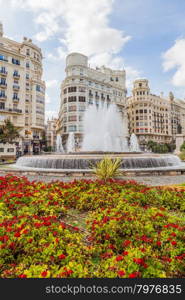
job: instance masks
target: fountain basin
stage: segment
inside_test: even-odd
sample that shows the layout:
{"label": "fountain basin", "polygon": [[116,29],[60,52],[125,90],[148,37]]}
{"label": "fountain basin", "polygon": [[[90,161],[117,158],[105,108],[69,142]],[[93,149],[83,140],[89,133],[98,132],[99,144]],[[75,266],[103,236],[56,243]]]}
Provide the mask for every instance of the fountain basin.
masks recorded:
{"label": "fountain basin", "polygon": [[140,169],[145,170],[159,168],[176,168],[184,166],[181,161],[176,155],[164,154],[164,155],[149,153],[113,153],[89,152],[77,153],[54,155],[48,155],[28,156],[20,157],[17,161],[15,166],[18,168],[27,167],[32,169],[37,168],[35,169],[62,170],[90,170],[92,165],[94,165],[99,161],[103,159],[106,155],[111,158],[116,158],[118,157],[122,159],[121,165],[121,169],[126,170],[138,170]]}

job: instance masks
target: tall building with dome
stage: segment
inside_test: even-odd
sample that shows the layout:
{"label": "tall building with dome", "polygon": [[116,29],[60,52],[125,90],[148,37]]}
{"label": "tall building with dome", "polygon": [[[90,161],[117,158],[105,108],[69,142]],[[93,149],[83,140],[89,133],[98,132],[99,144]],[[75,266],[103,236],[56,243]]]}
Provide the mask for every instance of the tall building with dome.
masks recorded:
{"label": "tall building with dome", "polygon": [[83,137],[83,116],[88,106],[94,103],[98,106],[103,103],[116,103],[119,111],[123,118],[123,122],[127,123],[126,100],[126,88],[125,81],[126,77],[125,70],[113,70],[104,66],[94,69],[89,66],[88,57],[79,53],[70,53],[66,59],[66,76],[61,85],[61,93],[59,117],[58,132],[62,137],[64,147],[65,147],[68,136],[70,132],[74,132],[77,149],[80,148]]}

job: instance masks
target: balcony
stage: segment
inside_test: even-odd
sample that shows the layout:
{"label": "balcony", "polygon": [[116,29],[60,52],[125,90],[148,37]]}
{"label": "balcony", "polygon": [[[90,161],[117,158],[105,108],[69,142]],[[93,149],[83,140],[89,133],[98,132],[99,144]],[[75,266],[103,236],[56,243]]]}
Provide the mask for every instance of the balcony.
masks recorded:
{"label": "balcony", "polygon": [[5,112],[19,113],[22,113],[22,110],[21,109],[11,108],[0,108],[0,111]]}
{"label": "balcony", "polygon": [[2,88],[6,88],[7,87],[7,83],[5,82],[0,82],[0,87]]}
{"label": "balcony", "polygon": [[21,76],[17,73],[13,73],[13,77],[16,79],[19,79],[20,77]]}
{"label": "balcony", "polygon": [[18,91],[20,88],[20,86],[18,85],[13,85],[13,90],[14,90]]}
{"label": "balcony", "polygon": [[6,77],[8,73],[8,72],[2,69],[0,71],[0,75]]}
{"label": "balcony", "polygon": [[14,97],[12,98],[14,102],[19,102],[20,98],[19,100],[19,97]]}
{"label": "balcony", "polygon": [[4,94],[0,94],[0,100],[6,100],[7,98],[8,97]]}

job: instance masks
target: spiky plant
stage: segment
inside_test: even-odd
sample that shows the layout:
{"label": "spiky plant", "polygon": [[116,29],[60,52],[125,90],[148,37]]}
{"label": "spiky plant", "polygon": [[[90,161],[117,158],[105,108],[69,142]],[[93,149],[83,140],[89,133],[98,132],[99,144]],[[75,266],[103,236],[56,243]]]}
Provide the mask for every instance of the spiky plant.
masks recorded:
{"label": "spiky plant", "polygon": [[121,158],[112,159],[109,157],[104,157],[101,161],[97,162],[97,164],[96,165],[92,167],[94,174],[100,179],[104,181],[106,181],[109,179],[114,178],[121,175],[121,173],[119,170],[119,169],[121,166]]}

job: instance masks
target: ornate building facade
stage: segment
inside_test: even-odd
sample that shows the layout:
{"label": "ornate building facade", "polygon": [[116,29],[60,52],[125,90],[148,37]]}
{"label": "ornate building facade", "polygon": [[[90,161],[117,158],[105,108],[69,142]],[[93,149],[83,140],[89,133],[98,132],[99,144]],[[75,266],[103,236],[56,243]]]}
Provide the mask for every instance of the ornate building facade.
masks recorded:
{"label": "ornate building facade", "polygon": [[22,44],[7,38],[3,35],[3,27],[0,22],[0,127],[5,119],[9,118],[18,129],[19,127],[20,137],[17,141],[17,147],[21,153],[35,153],[39,152],[42,146],[42,137],[44,130],[45,104],[45,84],[42,78],[43,69],[42,68],[42,53],[40,48],[33,44],[31,39],[24,38]]}
{"label": "ornate building facade", "polygon": [[61,85],[61,99],[59,115],[59,120],[58,133],[61,134],[64,146],[65,147],[68,136],[70,132],[74,132],[77,148],[80,148],[83,135],[83,114],[88,106],[94,103],[98,106],[102,103],[108,103],[113,102],[117,104],[118,109],[126,121],[127,117],[126,108],[126,98],[125,75],[125,70],[113,70],[104,66],[100,68],[92,69],[88,64],[88,57],[82,54],[76,53],[72,53],[66,57],[66,76]]}
{"label": "ornate building facade", "polygon": [[127,107],[129,122],[129,130],[130,134],[134,132],[137,136],[141,145],[144,147],[150,139],[151,140],[160,143],[168,143],[175,142],[176,136],[178,134],[185,131],[185,102],[179,99],[175,99],[173,94],[170,92],[168,98],[165,98],[162,93],[158,96],[151,93],[150,90],[148,80],[144,79],[140,79],[134,81],[133,85],[132,96],[127,98]]}

